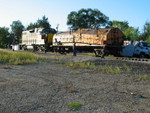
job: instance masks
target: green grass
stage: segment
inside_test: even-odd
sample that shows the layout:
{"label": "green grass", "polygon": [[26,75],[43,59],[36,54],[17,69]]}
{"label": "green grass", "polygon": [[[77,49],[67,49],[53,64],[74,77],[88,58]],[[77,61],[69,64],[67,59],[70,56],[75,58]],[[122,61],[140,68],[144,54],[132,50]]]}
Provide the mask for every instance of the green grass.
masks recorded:
{"label": "green grass", "polygon": [[143,75],[138,75],[135,79],[138,81],[143,81],[150,80],[150,75],[145,74]]}
{"label": "green grass", "polygon": [[64,64],[68,67],[75,68],[86,69],[97,70],[103,72],[101,73],[114,74],[118,74],[122,72],[122,69],[118,66],[103,65],[96,65],[95,63],[89,62],[67,62]]}
{"label": "green grass", "polygon": [[150,75],[146,74],[142,74],[144,75],[140,74],[138,75],[134,75],[133,77],[133,75],[129,77],[122,82],[124,82],[128,83],[129,82],[139,82],[150,81]]}
{"label": "green grass", "polygon": [[83,106],[83,104],[79,103],[69,103],[68,105],[71,109],[76,110],[77,110]]}
{"label": "green grass", "polygon": [[132,71],[132,68],[128,66],[126,65],[128,64],[123,64],[123,69],[124,67],[125,71],[129,71],[127,72]]}
{"label": "green grass", "polygon": [[82,72],[78,70],[74,70],[76,71],[71,71],[70,74],[80,74]]}
{"label": "green grass", "polygon": [[30,52],[19,51],[15,52],[17,51],[2,50],[1,48],[0,53],[0,63],[7,64],[18,64],[16,65],[20,64],[24,64],[35,63],[39,61],[41,59],[42,59],[44,58],[40,56]]}

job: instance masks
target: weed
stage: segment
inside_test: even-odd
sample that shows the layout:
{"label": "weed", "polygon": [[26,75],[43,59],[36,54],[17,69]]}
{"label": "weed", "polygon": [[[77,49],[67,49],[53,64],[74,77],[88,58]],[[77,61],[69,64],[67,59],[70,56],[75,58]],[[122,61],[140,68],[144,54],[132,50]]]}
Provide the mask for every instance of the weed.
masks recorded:
{"label": "weed", "polygon": [[70,82],[65,84],[66,86],[66,91],[69,93],[74,93],[78,92],[77,88]]}
{"label": "weed", "polygon": [[140,76],[136,77],[136,80],[141,81],[145,81],[150,79],[150,76],[146,74],[144,75],[138,75]]}
{"label": "weed", "polygon": [[117,66],[113,67],[114,66],[107,66],[104,70],[106,73],[111,74],[118,74],[122,72],[121,68]]}
{"label": "weed", "polygon": [[93,53],[88,52],[87,55],[92,56],[95,54]]}
{"label": "weed", "polygon": [[123,69],[124,67],[125,71],[129,71],[128,72],[132,71],[132,68],[128,66],[125,64],[123,64]]}
{"label": "weed", "polygon": [[67,66],[73,68],[82,68],[94,70],[98,70],[102,72],[102,73],[113,74],[118,74],[122,72],[121,68],[117,66],[102,65],[96,65],[95,63],[89,62],[68,62],[64,64]]}
{"label": "weed", "polygon": [[20,64],[24,64],[35,63],[41,59],[45,58],[40,56],[39,56],[35,54],[29,52],[25,52],[17,51],[19,52],[14,51],[2,50],[0,50],[0,63],[4,63],[5,65],[5,63],[10,64],[18,64],[16,65]]}
{"label": "weed", "polygon": [[79,103],[69,103],[68,106],[73,110],[77,110],[83,106],[83,104]]}
{"label": "weed", "polygon": [[125,83],[130,82],[134,82],[132,81],[141,82],[150,80],[150,75],[144,74],[145,75],[132,76],[131,76],[124,80],[124,82],[127,82]]}
{"label": "weed", "polygon": [[76,89],[73,85],[73,87],[69,87],[67,90],[68,93],[74,93],[78,92],[77,87]]}
{"label": "weed", "polygon": [[70,74],[80,74],[82,72],[78,70],[75,71],[71,71]]}

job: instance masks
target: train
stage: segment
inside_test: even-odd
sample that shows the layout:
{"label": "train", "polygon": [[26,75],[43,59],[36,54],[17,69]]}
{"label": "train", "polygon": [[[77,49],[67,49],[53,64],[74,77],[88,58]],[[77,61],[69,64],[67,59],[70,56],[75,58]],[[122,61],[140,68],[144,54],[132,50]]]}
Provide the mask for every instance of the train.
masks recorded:
{"label": "train", "polygon": [[[150,43],[149,43],[142,41],[137,41],[132,44],[128,45],[124,45],[124,40],[125,36],[121,30],[117,28],[113,28],[93,29],[79,29],[75,31],[58,32],[54,34],[52,33],[45,33],[43,28],[36,28],[32,30],[23,31],[22,34],[22,40],[21,45],[20,43],[22,49],[25,50],[31,49],[35,51],[43,51],[48,52],[46,51],[58,52],[62,54],[67,54],[65,53],[73,52],[74,57],[75,56],[77,52],[94,52],[96,57],[100,56],[101,57],[107,56],[108,55],[121,56],[134,57],[132,56],[145,57],[150,57]],[[148,46],[143,46],[146,45]]]}
{"label": "train", "polygon": [[50,51],[62,53],[74,52],[75,53],[79,51],[80,52],[84,51],[85,52],[94,52],[95,54],[95,56],[104,56],[110,54],[115,55],[119,55],[119,51],[121,51],[124,39],[124,35],[121,30],[119,30],[118,28],[114,28],[94,29],[79,29],[75,31],[58,32],[55,34],[50,33],[46,33],[42,32],[45,30],[42,28],[36,28],[32,30],[23,31],[22,34],[22,41],[20,45],[23,50],[33,49],[35,51],[46,51],[44,52]]}

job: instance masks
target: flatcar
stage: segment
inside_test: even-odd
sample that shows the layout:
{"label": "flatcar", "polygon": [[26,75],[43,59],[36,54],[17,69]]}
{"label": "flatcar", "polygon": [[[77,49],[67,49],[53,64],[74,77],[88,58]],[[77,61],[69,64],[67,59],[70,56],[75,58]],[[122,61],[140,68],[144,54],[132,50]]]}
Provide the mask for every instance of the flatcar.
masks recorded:
{"label": "flatcar", "polygon": [[96,56],[108,55],[109,54],[118,55],[121,50],[123,43],[124,38],[124,34],[117,28],[113,28],[109,29],[79,29],[76,31],[72,32],[68,32],[58,33],[54,35],[53,40],[53,47],[54,51],[57,51],[62,52],[74,50],[74,48],[78,51],[89,51],[94,52]]}

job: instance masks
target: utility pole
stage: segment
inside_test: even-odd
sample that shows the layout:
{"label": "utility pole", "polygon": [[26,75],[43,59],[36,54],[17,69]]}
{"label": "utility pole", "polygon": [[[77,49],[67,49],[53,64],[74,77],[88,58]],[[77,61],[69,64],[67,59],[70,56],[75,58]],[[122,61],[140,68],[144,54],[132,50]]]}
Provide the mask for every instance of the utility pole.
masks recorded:
{"label": "utility pole", "polygon": [[75,39],[75,35],[73,35],[73,56],[76,56],[76,44]]}

